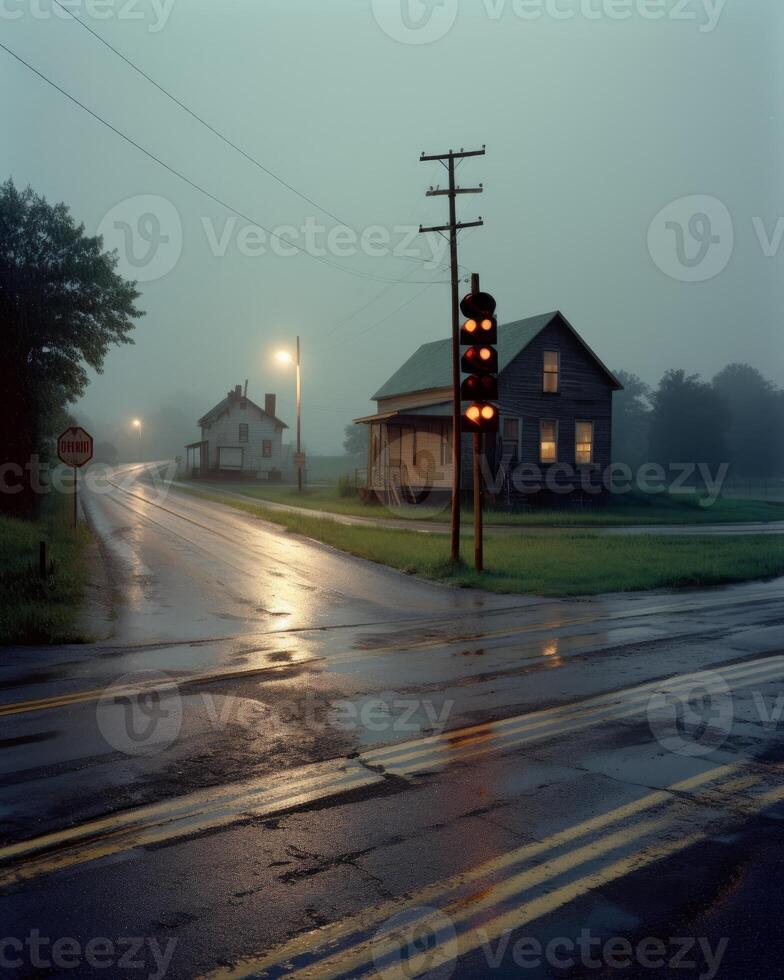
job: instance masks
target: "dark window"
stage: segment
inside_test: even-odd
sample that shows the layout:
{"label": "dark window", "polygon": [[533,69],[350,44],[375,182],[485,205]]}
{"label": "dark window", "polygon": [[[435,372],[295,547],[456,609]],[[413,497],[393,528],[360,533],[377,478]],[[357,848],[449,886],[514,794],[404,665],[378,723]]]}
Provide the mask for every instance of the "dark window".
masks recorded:
{"label": "dark window", "polygon": [[240,443],[248,443],[248,423],[239,423],[239,434],[238,438]]}
{"label": "dark window", "polygon": [[263,440],[262,445],[262,454],[263,458],[272,458],[272,440]]}

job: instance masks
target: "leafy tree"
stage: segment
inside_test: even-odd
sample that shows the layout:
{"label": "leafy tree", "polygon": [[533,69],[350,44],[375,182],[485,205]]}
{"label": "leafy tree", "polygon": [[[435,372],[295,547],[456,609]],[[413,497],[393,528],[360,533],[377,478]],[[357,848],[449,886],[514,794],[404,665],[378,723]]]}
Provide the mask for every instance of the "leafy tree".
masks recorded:
{"label": "leafy tree", "polygon": [[368,426],[351,423],[344,428],[344,436],[343,447],[347,454],[353,457],[365,459],[367,455],[368,445]]}
{"label": "leafy tree", "polygon": [[613,427],[613,460],[635,468],[645,461],[647,452],[651,410],[651,390],[637,375],[618,369],[615,374],[624,386],[623,390],[613,393],[612,423]]}
{"label": "leafy tree", "polygon": [[[24,467],[33,453],[43,451],[67,405],[82,393],[88,382],[87,367],[100,373],[109,345],[130,343],[134,319],[144,314],[134,306],[139,292],[115,272],[117,256],[102,251],[102,238],[86,236],[83,225],[76,225],[65,203],[52,205],[28,188],[20,192],[10,179],[0,187],[0,322],[3,332],[3,356],[0,371],[0,411],[5,422],[0,435],[0,463],[11,462]],[[22,493],[0,494],[0,508],[30,515],[35,506],[35,498],[26,479]]]}
{"label": "leafy tree", "polygon": [[653,398],[649,443],[651,459],[666,466],[670,463],[705,463],[714,467],[727,460],[726,436],[730,422],[729,410],[714,387],[700,380],[698,375],[687,376],[683,370],[669,370],[662,378]]}
{"label": "leafy tree", "polygon": [[784,441],[782,437],[782,425],[784,421],[782,393],[756,369],[744,363],[732,363],[713,378],[713,386],[728,408],[730,415],[730,424],[727,437],[729,455],[735,469],[745,476],[770,476],[780,473],[784,467]]}

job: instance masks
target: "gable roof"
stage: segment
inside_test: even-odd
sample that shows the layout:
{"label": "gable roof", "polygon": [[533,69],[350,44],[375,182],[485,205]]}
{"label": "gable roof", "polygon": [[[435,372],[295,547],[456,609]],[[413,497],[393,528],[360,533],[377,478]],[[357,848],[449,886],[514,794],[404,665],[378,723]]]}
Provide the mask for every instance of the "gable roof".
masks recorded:
{"label": "gable roof", "polygon": [[[422,345],[385,383],[371,398],[375,400],[432,389],[448,388],[452,385],[451,337]],[[559,318],[606,376],[613,389],[621,389],[622,385],[585,342],[559,311],[553,311],[499,326],[497,348],[500,374],[535,338],[541,331],[555,319]]]}
{"label": "gable roof", "polygon": [[[235,399],[232,392],[231,398],[230,396],[225,397],[208,412],[197,421],[197,426],[201,427],[219,419],[232,405],[237,403],[241,400],[257,410],[263,415],[268,415],[263,409],[249,398],[245,397],[239,400]],[[288,428],[287,424],[275,416],[267,416],[283,428]]]}

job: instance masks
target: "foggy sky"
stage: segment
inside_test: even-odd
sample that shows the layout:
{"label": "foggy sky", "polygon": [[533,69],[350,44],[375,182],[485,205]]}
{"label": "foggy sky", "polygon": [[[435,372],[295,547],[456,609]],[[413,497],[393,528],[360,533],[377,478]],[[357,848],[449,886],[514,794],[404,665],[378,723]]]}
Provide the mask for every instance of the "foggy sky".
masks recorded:
{"label": "foggy sky", "polygon": [[[161,30],[148,0],[135,5],[143,20],[119,16],[128,0],[117,0],[107,20],[84,16],[94,29],[273,172],[356,228],[404,226],[444,222],[446,198],[424,198],[428,185],[445,181],[439,164],[417,162],[420,153],[487,144],[487,156],[463,163],[458,176],[463,185],[485,184],[484,195],[459,199],[460,217],[487,222],[462,240],[459,262],[497,296],[500,322],[559,308],[609,366],[631,370],[653,384],[671,366],[710,377],[730,360],[747,361],[784,385],[782,327],[784,248],[766,257],[758,237],[762,227],[771,239],[783,215],[781,5],[774,0],[728,0],[713,31],[701,30],[704,0],[690,0],[697,20],[645,19],[636,0],[627,20],[586,16],[577,0],[559,0],[556,9],[575,9],[572,19],[521,20],[510,0],[459,0],[455,25],[432,43],[408,44],[386,34],[367,0],[175,0]],[[338,453],[345,423],[375,408],[368,398],[417,346],[449,334],[450,313],[447,274],[401,258],[327,255],[330,266],[306,256],[240,255],[236,235],[247,223],[165,171],[0,51],[3,139],[0,145],[0,174],[68,205],[91,234],[117,202],[147,194],[170,201],[182,224],[182,253],[171,272],[139,286],[147,316],[138,322],[134,346],[113,349],[77,408],[102,437],[122,437],[134,416],[154,418],[169,403],[195,419],[246,377],[252,399],[275,390],[280,414],[293,428],[294,372],[272,362],[272,352],[303,337],[303,435],[310,453]],[[170,102],[68,17],[49,15],[49,0],[27,3],[3,0],[2,41],[125,133],[217,196],[267,226],[335,223],[234,152]],[[651,220],[670,202],[695,194],[717,199],[728,208],[734,227],[734,249],[726,268],[705,282],[682,282],[664,273],[652,258],[646,241]],[[210,239],[229,230],[225,255],[212,255]],[[393,285],[348,274],[341,269],[407,282]]]}

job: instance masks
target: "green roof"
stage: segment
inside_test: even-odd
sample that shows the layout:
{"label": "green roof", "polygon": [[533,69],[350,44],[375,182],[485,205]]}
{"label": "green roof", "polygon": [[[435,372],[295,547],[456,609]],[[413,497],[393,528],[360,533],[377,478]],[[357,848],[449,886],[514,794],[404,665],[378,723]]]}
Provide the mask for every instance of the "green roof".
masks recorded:
{"label": "green roof", "polygon": [[[451,364],[451,339],[445,339],[422,345],[371,398],[375,400],[425,390],[450,387],[452,383]],[[498,346],[499,374],[509,365],[558,314],[554,311],[498,326]]]}

